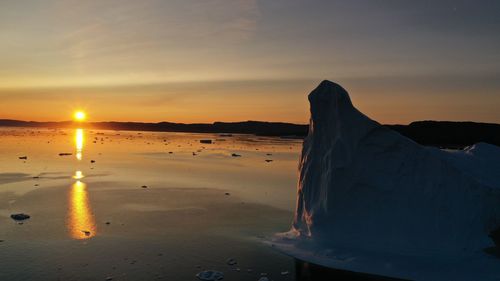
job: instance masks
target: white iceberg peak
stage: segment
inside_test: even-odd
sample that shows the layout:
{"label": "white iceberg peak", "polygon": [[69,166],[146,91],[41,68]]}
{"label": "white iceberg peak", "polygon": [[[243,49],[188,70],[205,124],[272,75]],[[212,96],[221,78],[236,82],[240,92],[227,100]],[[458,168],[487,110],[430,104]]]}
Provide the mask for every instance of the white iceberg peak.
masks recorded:
{"label": "white iceberg peak", "polygon": [[[412,278],[423,277],[414,272],[415,261],[437,258],[447,261],[476,256],[489,261],[476,264],[468,260],[468,266],[457,266],[452,273],[461,278],[468,275],[462,271],[475,266],[488,268],[487,273],[500,274],[500,260],[487,255],[484,250],[496,246],[490,235],[500,228],[500,147],[487,144],[477,144],[462,151],[451,151],[422,146],[367,117],[353,106],[348,94],[340,85],[324,80],[309,96],[311,114],[309,134],[304,142],[300,164],[296,211],[291,234],[292,240],[275,241],[282,250],[304,259],[312,256],[306,252],[333,248],[339,256],[348,255],[357,256],[354,262],[341,264],[328,258],[313,261],[332,266],[352,270],[398,277]],[[390,268],[375,265],[380,261],[372,259],[393,256]],[[446,267],[440,276],[450,277]]]}

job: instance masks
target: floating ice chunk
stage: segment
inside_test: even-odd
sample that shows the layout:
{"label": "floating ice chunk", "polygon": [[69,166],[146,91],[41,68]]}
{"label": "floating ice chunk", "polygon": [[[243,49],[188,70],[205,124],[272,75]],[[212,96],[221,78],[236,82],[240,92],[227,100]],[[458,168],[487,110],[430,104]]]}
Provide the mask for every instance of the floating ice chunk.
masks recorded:
{"label": "floating ice chunk", "polygon": [[224,274],[221,272],[213,270],[207,270],[205,271],[200,272],[195,276],[199,279],[205,281],[214,281],[221,280],[224,278]]}
{"label": "floating ice chunk", "polygon": [[226,263],[231,266],[236,265],[237,263],[237,262],[234,258],[230,258],[226,260]]}
{"label": "floating ice chunk", "polygon": [[13,220],[19,221],[22,221],[30,218],[30,215],[24,214],[25,213],[20,213],[18,214],[12,214],[11,217]]}

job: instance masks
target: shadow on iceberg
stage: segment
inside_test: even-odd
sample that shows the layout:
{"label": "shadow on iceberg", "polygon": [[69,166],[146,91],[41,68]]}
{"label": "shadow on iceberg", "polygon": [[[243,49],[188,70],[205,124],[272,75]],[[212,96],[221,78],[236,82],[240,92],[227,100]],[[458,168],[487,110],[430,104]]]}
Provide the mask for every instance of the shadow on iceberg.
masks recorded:
{"label": "shadow on iceberg", "polygon": [[500,226],[500,148],[486,143],[479,143],[461,150],[444,150],[420,145],[411,140],[367,117],[354,107],[346,90],[331,81],[324,81],[309,94],[311,116],[308,136],[304,141],[300,165],[296,211],[291,231],[277,236],[273,243],[280,250],[297,258],[333,268],[386,276],[411,279],[446,279],[450,280],[475,279],[479,276],[481,280],[494,279],[500,277],[500,260],[486,253],[486,249],[494,247],[495,243],[491,236]]}

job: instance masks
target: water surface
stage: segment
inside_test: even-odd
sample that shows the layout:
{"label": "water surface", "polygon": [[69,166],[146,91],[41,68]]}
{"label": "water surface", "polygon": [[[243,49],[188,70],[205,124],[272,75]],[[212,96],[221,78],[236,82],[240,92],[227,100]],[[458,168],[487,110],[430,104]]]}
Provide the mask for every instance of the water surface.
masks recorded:
{"label": "water surface", "polygon": [[[260,242],[274,233],[288,230],[292,218],[295,201],[297,165],[302,140],[295,140],[244,135],[233,135],[108,131],[74,129],[70,130],[3,128],[0,132],[0,252],[0,280],[103,280],[110,276],[115,280],[196,280],[195,273],[205,269],[214,269],[224,272],[226,280],[257,280],[263,272],[274,280],[295,280],[295,260],[276,251]],[[26,213],[32,217],[21,224],[9,218],[12,213]],[[228,258],[235,258],[239,264],[232,266],[226,264]],[[210,139],[213,143],[199,143]]]}

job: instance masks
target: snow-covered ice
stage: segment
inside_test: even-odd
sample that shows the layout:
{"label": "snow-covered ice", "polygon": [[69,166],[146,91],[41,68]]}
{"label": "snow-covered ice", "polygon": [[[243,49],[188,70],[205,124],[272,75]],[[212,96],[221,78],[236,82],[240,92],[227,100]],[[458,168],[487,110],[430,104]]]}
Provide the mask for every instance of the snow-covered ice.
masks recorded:
{"label": "snow-covered ice", "polygon": [[296,212],[291,231],[277,236],[272,243],[280,250],[301,259],[336,268],[381,275],[414,279],[461,280],[500,280],[500,258],[485,252],[496,247],[490,235],[500,228],[500,147],[480,142],[463,150],[444,150],[420,145],[372,120],[360,112],[352,105],[349,95],[341,86],[329,81],[323,81],[309,96],[311,115],[309,134],[304,142],[300,164]]}

